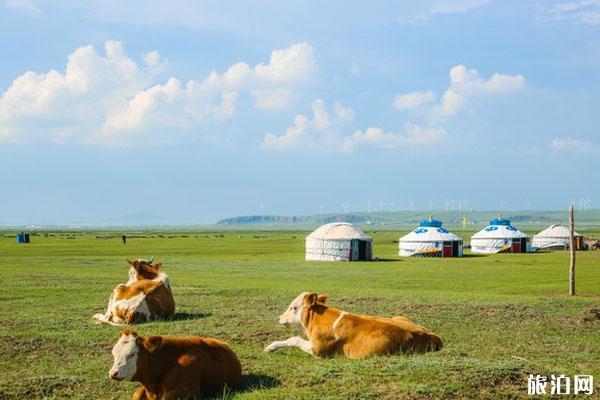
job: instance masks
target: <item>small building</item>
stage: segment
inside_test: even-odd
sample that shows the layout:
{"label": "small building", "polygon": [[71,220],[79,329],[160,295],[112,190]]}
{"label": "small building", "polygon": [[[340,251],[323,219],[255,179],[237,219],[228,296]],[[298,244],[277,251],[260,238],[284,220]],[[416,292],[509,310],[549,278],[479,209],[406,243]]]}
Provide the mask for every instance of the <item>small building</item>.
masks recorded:
{"label": "small building", "polygon": [[306,247],[305,260],[320,261],[368,261],[372,259],[372,238],[354,225],[346,222],[335,222],[323,225],[318,228],[306,237]]}
{"label": "small building", "polygon": [[497,218],[490,221],[489,225],[471,237],[471,251],[474,253],[480,253],[489,254],[506,252],[519,253],[525,253],[531,251],[530,239],[528,235],[511,225],[509,220],[502,218]]}
{"label": "small building", "polygon": [[[568,226],[559,224],[554,224],[533,236],[532,245],[534,248],[541,249],[556,249],[565,250],[570,248],[570,231]],[[583,250],[585,247],[583,235],[582,235],[574,231],[575,243],[575,250]]]}
{"label": "small building", "polygon": [[22,233],[18,233],[16,237],[16,242],[19,243],[30,243],[30,234],[21,232]]}
{"label": "small building", "polygon": [[399,239],[399,256],[442,257],[461,257],[463,254],[463,239],[442,227],[442,221],[431,219],[423,220],[416,229]]}

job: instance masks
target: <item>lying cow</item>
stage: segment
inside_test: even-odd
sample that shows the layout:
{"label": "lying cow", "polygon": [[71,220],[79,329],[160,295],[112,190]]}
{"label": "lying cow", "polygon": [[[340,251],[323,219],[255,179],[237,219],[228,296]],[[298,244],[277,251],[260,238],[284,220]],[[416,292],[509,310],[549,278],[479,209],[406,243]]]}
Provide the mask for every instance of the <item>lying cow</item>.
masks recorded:
{"label": "lying cow", "polygon": [[[119,284],[113,291],[109,299],[107,310],[104,314],[95,314],[93,318],[100,322],[116,325],[145,322],[154,319],[162,319],[173,318],[175,311],[175,304],[171,289],[169,280],[167,275],[158,271],[160,263],[154,265],[137,261],[131,262],[130,279],[127,284]],[[145,277],[155,275],[152,279]]]}
{"label": "lying cow", "polygon": [[162,263],[158,262],[153,265],[153,258],[149,259],[138,259],[133,261],[127,260],[130,266],[129,273],[129,278],[128,285],[138,281],[146,279],[163,281],[169,289],[170,287],[170,283],[168,275],[160,271]]}
{"label": "lying cow", "polygon": [[189,337],[168,337],[156,336],[142,337],[132,330],[124,330],[119,334],[119,338],[112,351],[114,362],[108,374],[110,379],[135,381],[143,384],[132,395],[133,400],[176,399],[194,399],[211,394],[222,392],[225,386],[232,388],[239,384],[241,377],[241,365],[236,355],[226,343],[213,338]]}
{"label": "lying cow", "polygon": [[442,341],[437,335],[403,317],[386,318],[360,315],[348,313],[326,305],[327,296],[304,292],[297,297],[279,319],[279,323],[298,327],[304,330],[309,341],[297,336],[283,341],[275,341],[265,348],[266,353],[287,347],[297,347],[309,354],[319,357],[324,357],[342,354],[351,359],[359,359],[374,355],[383,355],[407,353],[421,353],[442,349]]}

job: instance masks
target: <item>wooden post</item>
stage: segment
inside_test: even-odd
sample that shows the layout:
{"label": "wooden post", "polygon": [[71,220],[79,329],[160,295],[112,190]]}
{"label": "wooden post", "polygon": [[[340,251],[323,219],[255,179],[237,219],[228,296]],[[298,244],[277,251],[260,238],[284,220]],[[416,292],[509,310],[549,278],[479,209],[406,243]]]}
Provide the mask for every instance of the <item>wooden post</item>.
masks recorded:
{"label": "wooden post", "polygon": [[574,232],[574,209],[572,204],[569,209],[569,220],[570,242],[570,259],[569,282],[569,295],[574,297],[575,293],[575,269],[576,255],[575,251],[576,247]]}

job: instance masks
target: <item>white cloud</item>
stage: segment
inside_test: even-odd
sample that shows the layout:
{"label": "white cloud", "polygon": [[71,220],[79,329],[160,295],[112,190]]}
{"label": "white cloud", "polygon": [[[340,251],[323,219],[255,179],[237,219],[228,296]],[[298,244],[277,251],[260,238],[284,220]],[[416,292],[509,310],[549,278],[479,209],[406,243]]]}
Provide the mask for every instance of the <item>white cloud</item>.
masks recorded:
{"label": "white cloud", "polygon": [[159,74],[167,70],[168,65],[168,61],[166,59],[162,59],[158,51],[155,50],[150,52],[143,54],[143,59],[147,69],[154,74]]}
{"label": "white cloud", "polygon": [[576,23],[591,25],[596,25],[600,24],[600,0],[580,0],[578,1],[566,2],[555,4],[551,6],[543,8],[542,12],[537,18],[542,21],[572,21]]}
{"label": "white cloud", "polygon": [[495,0],[437,0],[433,5],[431,11],[434,14],[456,14],[465,12],[471,9],[491,4]]}
{"label": "white cloud", "polygon": [[558,152],[588,153],[595,153],[600,152],[600,147],[587,140],[582,140],[570,137],[562,139],[563,138],[556,138],[551,141],[547,146],[552,150]]}
{"label": "white cloud", "polygon": [[[517,91],[524,87],[526,82],[525,78],[521,75],[510,75],[495,73],[487,80],[483,79],[476,69],[469,69],[463,65],[458,65],[451,68],[449,73],[450,81],[450,87],[442,94],[440,102],[429,108],[430,115],[442,115],[449,116],[457,114],[470,102],[475,99],[486,96],[510,93]],[[415,91],[395,96],[394,103],[395,108],[408,110],[417,109],[435,102],[437,95],[431,91]]]}
{"label": "white cloud", "polygon": [[396,95],[393,104],[396,109],[407,110],[415,109],[420,107],[425,104],[432,102],[436,100],[436,94],[431,91],[415,91]]}
{"label": "white cloud", "polygon": [[463,65],[457,65],[450,70],[450,86],[443,95],[441,104],[439,110],[442,114],[449,115],[453,115],[460,111],[470,98],[495,94],[510,93],[521,89],[525,84],[525,78],[521,75],[510,75],[495,73],[487,80],[483,80],[476,69],[468,69]]}
{"label": "white cloud", "polygon": [[296,87],[309,81],[313,76],[317,67],[312,46],[305,42],[291,45],[286,49],[273,51],[268,64],[261,63],[252,68],[247,64],[242,62],[234,65],[221,75],[214,71],[202,83],[205,88],[234,90],[249,89],[254,97],[256,108],[267,110],[279,110],[287,108]]}
{"label": "white cloud", "polygon": [[14,80],[12,84],[0,97],[0,141],[25,141],[46,140],[87,142],[110,145],[132,145],[145,142],[170,142],[199,130],[200,126],[209,120],[218,121],[232,117],[236,108],[236,102],[241,92],[247,92],[255,97],[257,108],[271,110],[284,108],[298,86],[308,81],[316,68],[311,45],[300,43],[272,53],[269,63],[262,63],[253,68],[242,62],[233,65],[222,74],[213,71],[203,80],[183,83],[171,76],[164,84],[154,82],[159,74],[165,71],[167,63],[156,50],[143,55],[143,64],[139,65],[126,55],[120,42],[105,42],[104,54],[98,54],[92,45],[80,47],[70,55],[65,72],[53,70],[46,73],[27,72]]}
{"label": "white cloud", "polygon": [[5,5],[10,8],[16,9],[20,9],[31,13],[38,13],[41,11],[40,10],[33,1],[29,0],[5,0]]}
{"label": "white cloud", "polygon": [[412,148],[421,146],[437,144],[445,141],[448,135],[445,129],[438,127],[423,126],[416,124],[406,123],[402,132],[386,132],[379,128],[370,127],[364,131],[358,130],[352,135],[345,139],[342,146],[343,151],[350,152],[356,147],[361,145],[365,145],[383,149],[393,149]]}
{"label": "white cloud", "polygon": [[306,116],[301,114],[296,115],[294,119],[294,125],[286,129],[284,133],[280,135],[269,133],[265,135],[262,144],[262,149],[273,150],[277,150],[293,148],[301,146],[313,147],[318,143],[324,144],[332,139],[339,127],[344,123],[353,120],[354,113],[351,108],[342,106],[338,101],[334,102],[333,112],[328,112],[326,108],[325,103],[321,98],[313,101],[311,105],[312,113],[312,119]]}

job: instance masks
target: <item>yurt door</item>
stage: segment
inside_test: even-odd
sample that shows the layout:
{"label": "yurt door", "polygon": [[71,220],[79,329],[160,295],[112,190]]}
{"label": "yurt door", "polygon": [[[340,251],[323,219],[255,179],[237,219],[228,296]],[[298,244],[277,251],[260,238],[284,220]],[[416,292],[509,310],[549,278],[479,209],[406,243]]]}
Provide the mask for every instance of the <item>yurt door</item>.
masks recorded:
{"label": "yurt door", "polygon": [[443,257],[452,257],[453,255],[453,247],[451,242],[445,242],[443,246]]}
{"label": "yurt door", "polygon": [[358,259],[361,261],[365,261],[368,259],[367,254],[367,246],[368,242],[363,240],[360,240],[359,243],[359,252]]}
{"label": "yurt door", "polygon": [[517,239],[513,241],[512,246],[512,252],[515,253],[521,253],[521,241],[518,239]]}
{"label": "yurt door", "polygon": [[350,261],[355,261],[360,260],[359,257],[359,245],[360,241],[357,239],[353,239],[351,240],[350,257]]}

